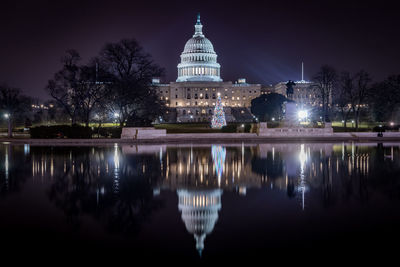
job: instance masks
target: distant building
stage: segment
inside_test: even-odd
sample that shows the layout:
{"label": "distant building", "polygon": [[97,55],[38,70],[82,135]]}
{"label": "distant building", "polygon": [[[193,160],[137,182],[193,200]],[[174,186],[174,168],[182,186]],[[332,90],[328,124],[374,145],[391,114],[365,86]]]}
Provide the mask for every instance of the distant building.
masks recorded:
{"label": "distant building", "polygon": [[217,61],[217,55],[210,40],[205,37],[202,31],[202,25],[200,21],[200,14],[198,16],[193,37],[188,40],[181,55],[181,62],[177,65],[178,75],[176,82],[171,82],[167,84],[160,83],[159,79],[154,79],[153,82],[157,89],[161,99],[166,101],[168,107],[170,107],[170,113],[175,113],[177,122],[205,122],[211,120],[217,97],[221,96],[227,122],[252,120],[252,116],[249,109],[251,100],[261,95],[261,84],[248,84],[244,78],[240,78],[237,82],[233,83],[229,81],[224,82],[220,75],[220,65]]}
{"label": "distant building", "polygon": [[[311,88],[313,84],[313,83],[309,81],[302,80],[300,81],[294,81],[295,85],[293,87],[293,93],[292,100],[299,104],[301,105],[299,106],[317,107],[321,105],[322,104],[320,99],[317,95]],[[280,82],[275,85],[274,86],[274,92],[277,93],[281,94],[286,96],[287,82]]]}

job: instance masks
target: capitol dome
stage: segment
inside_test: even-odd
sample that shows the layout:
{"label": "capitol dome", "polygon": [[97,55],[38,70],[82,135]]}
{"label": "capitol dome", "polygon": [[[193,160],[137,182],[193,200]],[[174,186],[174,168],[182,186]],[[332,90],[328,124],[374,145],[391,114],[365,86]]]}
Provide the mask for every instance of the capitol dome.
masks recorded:
{"label": "capitol dome", "polygon": [[220,64],[217,63],[217,55],[214,50],[214,48],[210,40],[205,37],[202,31],[202,25],[200,21],[200,15],[199,13],[195,27],[195,32],[192,38],[187,41],[185,45],[184,50],[181,55],[181,63],[178,64],[178,75],[177,82],[196,81],[213,81],[218,82],[223,80],[220,77]]}

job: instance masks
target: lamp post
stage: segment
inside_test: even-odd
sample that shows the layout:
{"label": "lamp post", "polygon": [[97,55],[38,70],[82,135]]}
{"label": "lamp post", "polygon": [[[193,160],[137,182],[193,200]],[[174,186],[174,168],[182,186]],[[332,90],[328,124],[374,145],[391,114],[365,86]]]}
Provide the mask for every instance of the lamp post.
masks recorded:
{"label": "lamp post", "polygon": [[11,119],[11,115],[9,113],[5,113],[4,116],[7,120],[8,126],[8,137],[11,138],[12,136],[12,128]]}

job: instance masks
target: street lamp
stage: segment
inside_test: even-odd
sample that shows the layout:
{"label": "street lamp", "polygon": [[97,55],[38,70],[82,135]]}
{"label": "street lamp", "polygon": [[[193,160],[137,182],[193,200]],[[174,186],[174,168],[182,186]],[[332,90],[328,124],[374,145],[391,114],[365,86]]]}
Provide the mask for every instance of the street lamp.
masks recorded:
{"label": "street lamp", "polygon": [[11,117],[9,113],[5,113],[4,116],[7,119],[8,123],[8,136],[9,138],[12,137],[12,128]]}
{"label": "street lamp", "polygon": [[350,121],[352,122],[352,128],[354,128],[354,120]]}
{"label": "street lamp", "polygon": [[307,110],[301,110],[299,111],[298,112],[298,117],[300,121],[306,119],[307,119],[308,115],[308,114]]}

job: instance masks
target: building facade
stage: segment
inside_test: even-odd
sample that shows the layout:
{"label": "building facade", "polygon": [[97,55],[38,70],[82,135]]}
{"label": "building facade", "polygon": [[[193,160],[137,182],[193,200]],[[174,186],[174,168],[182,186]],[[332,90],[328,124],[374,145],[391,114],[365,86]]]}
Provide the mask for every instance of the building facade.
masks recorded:
{"label": "building facade", "polygon": [[[291,100],[295,101],[300,107],[317,108],[321,106],[322,104],[321,100],[316,91],[312,89],[313,83],[309,81],[301,80],[299,81],[294,81],[295,85],[293,87],[293,95],[291,96]],[[286,96],[287,82],[278,82],[274,87],[274,92]]]}
{"label": "building facade", "polygon": [[183,51],[181,55],[181,62],[177,65],[178,75],[176,81],[168,84],[161,84],[157,78],[152,81],[158,91],[160,98],[165,101],[171,112],[176,114],[176,122],[202,122],[211,121],[217,97],[221,96],[227,122],[252,120],[252,116],[250,112],[251,100],[257,97],[261,94],[261,84],[248,84],[245,79],[241,78],[237,82],[233,83],[229,81],[224,82],[220,75],[220,65],[217,61],[217,55],[211,42],[205,36],[202,30],[203,26],[198,15],[194,35],[186,43]]}

